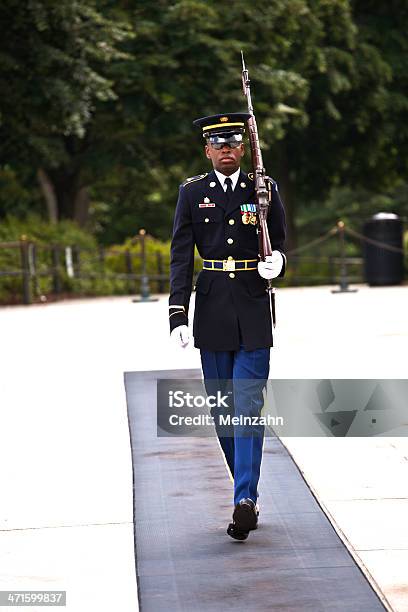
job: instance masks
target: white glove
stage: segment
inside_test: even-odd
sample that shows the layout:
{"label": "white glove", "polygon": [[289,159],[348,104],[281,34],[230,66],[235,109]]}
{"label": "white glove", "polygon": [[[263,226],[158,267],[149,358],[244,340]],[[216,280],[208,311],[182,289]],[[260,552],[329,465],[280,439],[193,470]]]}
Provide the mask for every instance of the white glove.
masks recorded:
{"label": "white glove", "polygon": [[184,348],[187,346],[190,340],[190,334],[188,326],[184,325],[180,325],[173,329],[170,336],[173,342],[178,346]]}
{"label": "white glove", "polygon": [[281,252],[274,250],[270,256],[266,256],[265,262],[258,262],[258,271],[261,277],[268,280],[272,279],[278,276],[282,269],[284,261]]}

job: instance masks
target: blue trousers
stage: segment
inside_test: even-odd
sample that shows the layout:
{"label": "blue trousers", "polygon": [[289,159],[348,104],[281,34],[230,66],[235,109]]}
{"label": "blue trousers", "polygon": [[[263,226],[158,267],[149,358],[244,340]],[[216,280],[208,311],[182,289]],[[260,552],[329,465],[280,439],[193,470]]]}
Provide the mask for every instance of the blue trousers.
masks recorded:
{"label": "blue trousers", "polygon": [[242,345],[238,351],[210,351],[201,349],[201,360],[206,390],[208,394],[215,395],[218,390],[229,396],[228,408],[211,408],[211,413],[214,418],[218,438],[231,474],[234,479],[234,505],[244,498],[250,498],[256,503],[258,495],[258,485],[262,455],[264,431],[264,426],[243,424],[233,425],[220,425],[219,414],[238,417],[253,416],[259,416],[263,406],[263,392],[269,373],[270,348],[264,348],[251,351],[245,351]]}

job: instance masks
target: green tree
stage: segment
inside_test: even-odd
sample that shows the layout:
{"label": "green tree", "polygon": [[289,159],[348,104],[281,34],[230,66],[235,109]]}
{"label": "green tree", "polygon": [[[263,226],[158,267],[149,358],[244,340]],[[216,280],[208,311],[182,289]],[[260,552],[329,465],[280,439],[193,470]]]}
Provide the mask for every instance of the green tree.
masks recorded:
{"label": "green tree", "polygon": [[112,19],[96,9],[96,1],[76,2],[65,0],[56,3],[51,0],[31,0],[22,3],[17,0],[5,0],[0,7],[0,21],[4,35],[0,43],[0,61],[1,65],[0,88],[3,93],[0,103],[0,135],[3,144],[0,163],[4,167],[10,166],[17,172],[24,172],[27,167],[34,168],[52,221],[66,216],[82,223],[86,220],[88,209],[88,176],[81,159],[88,146],[87,130],[98,103],[116,98],[107,69],[111,62],[126,58],[117,45],[128,36],[129,29],[122,23]]}
{"label": "green tree", "polygon": [[194,118],[211,113],[246,109],[240,83],[240,50],[244,48],[253,86],[253,96],[267,171],[279,182],[288,213],[290,246],[296,242],[296,220],[312,201],[323,203],[333,187],[349,186],[358,189],[389,189],[407,172],[407,78],[405,73],[407,14],[404,2],[392,0],[386,5],[369,0],[282,0],[275,2],[237,0],[227,6],[214,0],[161,0],[157,2],[117,0],[54,3],[49,0],[33,0],[23,5],[14,0],[5,0],[0,8],[0,18],[7,25],[8,36],[0,42],[1,86],[14,85],[0,103],[0,134],[5,145],[0,160],[0,193],[3,176],[10,194],[25,193],[39,180],[51,218],[70,217],[84,224],[90,216],[103,242],[119,241],[143,227],[160,238],[169,237],[178,184],[186,177],[209,169],[202,153],[202,139],[191,123]]}
{"label": "green tree", "polygon": [[279,160],[279,174],[284,187],[285,199],[291,210],[290,220],[292,224],[297,216],[294,203],[301,209],[307,208],[311,201],[323,203],[334,186],[377,192],[386,191],[393,188],[401,178],[406,176],[408,133],[406,126],[408,98],[407,78],[404,66],[408,48],[406,35],[408,11],[402,2],[377,3],[357,0],[353,2],[324,2],[308,3],[316,23],[311,30],[310,43],[315,35],[315,42],[304,46],[305,52],[295,48],[288,58],[289,65],[308,81],[308,93],[303,109],[308,121],[300,128],[289,121],[282,140],[272,147],[271,153]]}
{"label": "green tree", "polygon": [[[200,147],[200,137],[191,126],[191,119],[201,115],[244,108],[245,102],[241,92],[239,51],[244,48],[252,79],[254,100],[267,170],[279,181],[288,213],[289,247],[295,243],[295,221],[297,210],[313,199],[324,200],[332,186],[348,181],[355,185],[363,185],[377,175],[382,156],[387,155],[384,129],[388,116],[388,87],[392,79],[392,69],[379,50],[361,34],[350,3],[346,0],[282,0],[278,3],[253,2],[250,6],[242,0],[232,3],[227,9],[215,1],[182,0],[155,4],[141,1],[130,15],[137,35],[129,44],[130,54],[139,59],[138,66],[128,73],[127,90],[122,94],[133,114],[144,118],[139,141],[131,144],[135,154],[134,172],[125,174],[135,179],[141,168],[144,174],[127,187],[127,198],[111,212],[111,220],[127,211],[125,218],[130,220],[136,210],[140,218],[150,222],[158,208],[166,225],[155,224],[167,232],[176,194],[177,183],[186,175],[199,173],[208,167]],[[382,172],[379,182],[389,180],[390,174]],[[144,86],[143,92],[137,88],[137,82],[142,77]]]}

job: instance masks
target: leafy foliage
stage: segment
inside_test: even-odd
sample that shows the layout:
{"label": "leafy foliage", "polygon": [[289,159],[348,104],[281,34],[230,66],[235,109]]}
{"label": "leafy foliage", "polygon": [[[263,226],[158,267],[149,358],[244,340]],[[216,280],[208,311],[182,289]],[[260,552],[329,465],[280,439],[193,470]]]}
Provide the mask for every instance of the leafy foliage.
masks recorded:
{"label": "leafy foliage", "polygon": [[[405,181],[408,161],[408,94],[406,69],[408,12],[404,2],[396,0],[381,4],[372,0],[281,0],[274,2],[236,0],[227,6],[213,0],[103,1],[33,0],[23,3],[13,0],[5,0],[0,7],[0,21],[6,34],[0,42],[0,88],[7,93],[0,99],[0,135],[3,145],[0,157],[0,215],[47,211],[56,206],[58,219],[74,219],[94,233],[102,244],[121,242],[142,228],[162,240],[169,239],[178,184],[186,177],[207,170],[199,133],[190,125],[194,118],[215,112],[245,109],[240,80],[240,49],[244,50],[252,81],[254,102],[267,170],[279,181],[288,213],[291,246],[295,245],[297,232],[311,216],[320,221],[332,218],[341,202],[333,193],[348,193],[364,215],[364,203],[391,192]],[[48,182],[48,188],[38,182],[39,170]]]}

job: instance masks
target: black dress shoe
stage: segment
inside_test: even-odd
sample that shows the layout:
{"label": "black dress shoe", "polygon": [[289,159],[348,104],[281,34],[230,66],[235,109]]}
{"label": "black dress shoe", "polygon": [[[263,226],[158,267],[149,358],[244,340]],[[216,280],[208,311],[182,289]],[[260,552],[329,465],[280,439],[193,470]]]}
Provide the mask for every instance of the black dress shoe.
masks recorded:
{"label": "black dress shoe", "polygon": [[236,540],[246,540],[249,534],[249,531],[257,529],[258,523],[257,511],[255,503],[249,498],[245,498],[238,503],[235,507],[233,515],[233,522],[228,526],[227,533]]}
{"label": "black dress shoe", "polygon": [[256,506],[252,499],[246,498],[241,500],[235,507],[233,515],[233,521],[234,523],[240,531],[248,531],[253,530],[257,528],[258,519],[256,511]]}
{"label": "black dress shoe", "polygon": [[230,523],[228,526],[227,530],[227,534],[231,537],[237,540],[242,541],[246,540],[248,538],[249,532],[239,531],[234,523]]}

